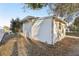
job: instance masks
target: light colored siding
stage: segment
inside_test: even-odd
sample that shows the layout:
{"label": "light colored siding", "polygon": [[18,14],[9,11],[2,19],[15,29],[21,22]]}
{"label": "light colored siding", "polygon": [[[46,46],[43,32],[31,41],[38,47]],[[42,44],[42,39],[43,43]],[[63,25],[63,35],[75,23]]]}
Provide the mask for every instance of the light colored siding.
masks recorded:
{"label": "light colored siding", "polygon": [[32,25],[29,23],[24,23],[23,26],[23,32],[25,35],[25,37],[31,37],[31,31]]}
{"label": "light colored siding", "polygon": [[0,43],[3,37],[5,32],[4,33],[3,29],[0,29]]}
{"label": "light colored siding", "polygon": [[[39,29],[37,33],[38,33],[38,34],[34,36],[34,37],[43,42],[47,42],[49,44],[53,43],[52,42],[52,40],[51,35],[52,37],[51,30],[51,25],[52,27],[51,19],[46,19],[39,25]],[[34,35],[34,34],[33,33],[33,35]]]}
{"label": "light colored siding", "polygon": [[66,26],[67,25],[63,24],[62,24],[61,28],[62,26],[61,33],[61,39],[65,37],[66,33]]}
{"label": "light colored siding", "polygon": [[[23,31],[25,33],[25,36],[30,37],[31,39],[36,39],[36,40],[42,41],[42,42],[47,42],[48,44],[53,44],[56,43],[57,41],[60,41],[62,38],[64,38],[65,35],[65,30],[66,30],[66,24],[62,22],[60,22],[59,20],[56,20],[51,18],[45,18],[45,19],[43,18],[42,19],[38,19],[37,21],[35,21],[33,25],[29,21],[28,23],[25,23],[23,24]],[[60,24],[62,24],[60,25]],[[60,27],[59,27],[60,26]]]}
{"label": "light colored siding", "polygon": [[[54,25],[54,29],[53,29],[53,44],[56,43],[57,41],[59,41],[65,37],[65,29],[66,29],[66,24],[63,23],[58,21],[56,21],[54,20],[53,22],[55,23],[53,25]],[[61,27],[59,28],[59,26]],[[59,24],[59,23],[61,23]],[[61,25],[60,25],[61,24]]]}
{"label": "light colored siding", "polygon": [[55,20],[53,20],[53,26],[54,24],[53,29],[53,44],[57,42],[58,38],[58,33],[57,35],[58,29],[58,22],[55,22]]}

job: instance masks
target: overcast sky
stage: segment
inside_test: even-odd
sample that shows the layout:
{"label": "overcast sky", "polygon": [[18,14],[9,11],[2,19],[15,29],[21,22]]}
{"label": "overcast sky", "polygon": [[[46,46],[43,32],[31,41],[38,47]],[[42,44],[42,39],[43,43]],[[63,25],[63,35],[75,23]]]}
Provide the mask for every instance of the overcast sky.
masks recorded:
{"label": "overcast sky", "polygon": [[44,9],[38,10],[32,10],[28,8],[26,8],[26,12],[24,12],[23,5],[24,4],[17,3],[19,4],[9,3],[5,3],[7,4],[3,3],[5,4],[0,3],[0,26],[4,27],[2,26],[5,26],[3,25],[10,26],[10,22],[12,18],[16,18],[19,17],[21,19],[25,17],[26,16],[43,16],[41,17],[46,16],[48,16],[48,8],[46,7],[42,8]]}

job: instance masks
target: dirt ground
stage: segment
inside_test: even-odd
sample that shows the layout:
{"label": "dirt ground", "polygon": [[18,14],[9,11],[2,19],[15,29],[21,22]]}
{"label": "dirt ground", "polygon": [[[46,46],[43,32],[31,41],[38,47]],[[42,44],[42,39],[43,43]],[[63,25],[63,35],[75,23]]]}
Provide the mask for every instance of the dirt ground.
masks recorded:
{"label": "dirt ground", "polygon": [[[39,55],[39,56],[79,56],[79,38],[78,37],[77,38],[75,37],[68,36],[66,37],[60,41],[56,43],[55,45],[49,45],[41,42],[36,42],[34,40],[32,41],[33,42],[35,43],[35,45],[34,46],[32,46],[32,48],[30,47],[31,48],[31,54],[28,54],[32,56],[33,55],[36,56],[37,55],[37,56]],[[36,47],[35,45],[37,45]],[[38,45],[38,48],[37,48]],[[33,45],[33,44],[32,45]]]}
{"label": "dirt ground", "polygon": [[65,38],[58,42],[54,45],[50,45],[36,40],[25,39],[24,37],[20,36],[15,36],[14,38],[10,38],[6,43],[1,45],[0,48],[0,55],[3,56],[79,56],[79,37],[71,36],[66,36]]}
{"label": "dirt ground", "polygon": [[76,39],[77,43],[76,41],[75,44],[74,43],[71,47],[70,46],[71,50],[68,54],[68,55],[73,56],[79,56],[79,37],[73,36],[66,36],[72,39]]}

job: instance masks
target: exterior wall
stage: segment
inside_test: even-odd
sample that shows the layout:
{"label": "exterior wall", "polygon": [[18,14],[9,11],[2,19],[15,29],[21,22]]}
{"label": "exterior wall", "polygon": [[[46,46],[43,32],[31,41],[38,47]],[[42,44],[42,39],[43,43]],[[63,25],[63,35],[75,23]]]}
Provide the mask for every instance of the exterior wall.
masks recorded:
{"label": "exterior wall", "polygon": [[57,22],[54,20],[53,19],[53,24],[54,26],[52,30],[53,30],[53,44],[57,42],[59,38],[58,37],[59,33],[58,35],[58,26],[59,28],[58,22]]}
{"label": "exterior wall", "polygon": [[66,31],[66,25],[62,23],[61,25],[62,29],[61,27],[61,33],[60,31],[61,35],[61,39],[60,40],[65,37]]}
{"label": "exterior wall", "polygon": [[59,41],[65,37],[66,26],[67,25],[61,22],[57,21],[54,20],[53,23],[54,21],[54,26],[53,33],[54,37],[53,35],[53,44],[57,42],[58,41]]}
{"label": "exterior wall", "polygon": [[37,36],[39,32],[40,24],[44,21],[42,20],[38,20],[33,24],[32,29],[32,38],[36,39],[34,38]]}
{"label": "exterior wall", "polygon": [[[45,21],[43,21],[38,25],[36,26],[39,27],[37,32],[35,31],[37,34],[33,33],[31,34],[33,34],[33,38],[39,40],[43,42],[45,42],[49,44],[53,43],[52,42],[52,38],[51,29],[52,22],[51,24],[51,19],[44,19],[46,20],[42,19],[43,20]],[[32,31],[34,31],[34,28],[33,29]]]}
{"label": "exterior wall", "polygon": [[33,25],[30,23],[24,23],[23,26],[23,31],[25,34],[25,36],[32,38],[30,39],[35,39],[40,41],[45,42],[49,44],[53,44],[57,42],[58,41],[60,41],[63,37],[64,39],[66,28],[66,24],[63,23],[59,21],[54,20],[56,19],[47,18],[49,19],[45,18],[47,19],[43,19],[36,21]]}
{"label": "exterior wall", "polygon": [[0,43],[3,37],[5,32],[4,33],[3,29],[0,29]]}
{"label": "exterior wall", "polygon": [[31,32],[32,24],[30,23],[24,23],[23,26],[22,30],[23,28],[23,32],[25,36],[26,37],[30,37],[31,36]]}

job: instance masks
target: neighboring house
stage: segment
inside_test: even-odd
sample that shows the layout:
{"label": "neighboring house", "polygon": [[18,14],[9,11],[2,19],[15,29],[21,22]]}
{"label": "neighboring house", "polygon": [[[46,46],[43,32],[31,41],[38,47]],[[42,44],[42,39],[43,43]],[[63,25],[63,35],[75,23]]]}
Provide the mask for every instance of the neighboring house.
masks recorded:
{"label": "neighboring house", "polygon": [[0,29],[0,43],[2,39],[4,35],[4,33],[5,33],[3,29]]}
{"label": "neighboring house", "polygon": [[53,44],[62,39],[65,37],[66,26],[66,22],[62,20],[61,19],[54,16],[49,16],[47,17],[36,17],[38,18],[34,17],[30,18],[26,18],[26,21],[23,20],[23,31],[25,34],[26,35],[28,36],[26,37],[30,37],[32,39],[41,40],[39,41],[45,42],[49,44]]}
{"label": "neighboring house", "polygon": [[5,40],[9,38],[7,37],[11,37],[8,35],[11,35],[10,31],[11,32],[7,27],[3,28],[5,27],[0,27],[0,43],[5,42],[3,41],[7,41]]}

